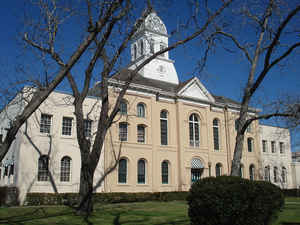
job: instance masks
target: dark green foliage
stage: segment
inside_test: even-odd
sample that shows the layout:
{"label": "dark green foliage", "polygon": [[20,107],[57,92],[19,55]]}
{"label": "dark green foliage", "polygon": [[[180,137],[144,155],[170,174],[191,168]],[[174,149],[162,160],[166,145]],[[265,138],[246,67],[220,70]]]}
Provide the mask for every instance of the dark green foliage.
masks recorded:
{"label": "dark green foliage", "polygon": [[192,225],[265,225],[270,224],[271,221],[283,206],[284,204],[284,197],[280,188],[268,182],[260,181],[252,181],[237,177],[221,176],[216,178],[214,177],[205,178],[193,184],[188,195],[189,215]]}
{"label": "dark green foliage", "polygon": [[18,201],[19,193],[18,188],[16,187],[11,187],[3,186],[1,187],[0,188],[0,206],[14,206],[19,205],[19,199]]}
{"label": "dark green foliage", "polygon": [[[142,193],[97,193],[93,194],[93,201],[99,203],[114,203],[133,202],[156,201],[166,201],[181,200],[185,200],[189,192],[157,192],[153,193],[146,192]],[[28,193],[26,199],[26,205],[63,205],[61,204],[70,205],[74,205],[78,204],[79,200],[79,193],[62,193],[58,194],[52,193]]]}
{"label": "dark green foliage", "polygon": [[282,190],[283,192],[285,197],[300,197],[300,189],[284,189]]}

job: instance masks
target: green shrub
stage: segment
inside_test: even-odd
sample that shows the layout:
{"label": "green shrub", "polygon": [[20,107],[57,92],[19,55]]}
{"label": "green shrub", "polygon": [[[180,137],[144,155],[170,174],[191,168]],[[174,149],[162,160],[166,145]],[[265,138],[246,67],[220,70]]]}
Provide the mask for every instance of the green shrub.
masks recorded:
{"label": "green shrub", "polygon": [[216,178],[212,177],[202,179],[193,184],[187,199],[188,200],[189,210],[188,212],[192,225],[265,225],[269,224],[276,214],[284,205],[284,197],[280,188],[268,182],[260,181],[252,181],[237,177],[221,176]]}
{"label": "green shrub", "polygon": [[[119,203],[132,202],[155,201],[166,201],[181,200],[185,200],[189,192],[158,192],[152,193],[148,192],[136,193],[127,193],[121,192],[123,193],[93,193],[93,201],[96,203]],[[78,204],[79,200],[79,193],[28,193],[26,197],[26,205],[63,205],[61,204],[69,205],[73,205]]]}
{"label": "green shrub", "polygon": [[4,186],[0,187],[0,206],[14,206],[19,205],[19,191],[17,187],[11,187]]}
{"label": "green shrub", "polygon": [[300,189],[284,189],[282,190],[283,192],[285,197],[300,197]]}

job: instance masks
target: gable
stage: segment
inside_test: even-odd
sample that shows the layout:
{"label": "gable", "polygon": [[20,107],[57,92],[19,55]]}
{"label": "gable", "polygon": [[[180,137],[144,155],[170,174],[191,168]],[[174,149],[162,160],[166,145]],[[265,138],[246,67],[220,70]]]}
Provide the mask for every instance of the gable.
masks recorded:
{"label": "gable", "polygon": [[185,85],[178,93],[179,96],[189,97],[191,98],[200,99],[205,101],[214,102],[214,98],[212,96],[203,85],[199,80],[198,78],[194,78]]}

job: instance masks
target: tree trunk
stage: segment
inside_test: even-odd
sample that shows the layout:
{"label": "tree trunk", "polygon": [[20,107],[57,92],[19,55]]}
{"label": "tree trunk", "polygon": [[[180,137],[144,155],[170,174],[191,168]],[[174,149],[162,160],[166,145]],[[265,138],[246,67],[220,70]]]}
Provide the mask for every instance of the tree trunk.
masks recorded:
{"label": "tree trunk", "polygon": [[240,172],[241,162],[243,146],[244,138],[244,134],[243,134],[240,132],[238,132],[236,137],[236,141],[234,154],[232,164],[231,172],[231,176],[240,176]]}
{"label": "tree trunk", "polygon": [[80,184],[80,188],[79,192],[80,196],[80,202],[79,206],[77,210],[77,214],[82,215],[88,216],[92,213],[93,209],[92,197],[93,189],[93,183],[94,171],[90,169],[86,159],[85,162],[82,162],[81,171]]}

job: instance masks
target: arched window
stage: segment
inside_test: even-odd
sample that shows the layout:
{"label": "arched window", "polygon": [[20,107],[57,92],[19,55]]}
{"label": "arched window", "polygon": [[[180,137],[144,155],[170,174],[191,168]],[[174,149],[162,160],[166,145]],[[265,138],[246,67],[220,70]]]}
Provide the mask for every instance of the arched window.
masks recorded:
{"label": "arched window", "polygon": [[163,161],[161,165],[161,170],[162,180],[162,184],[168,184],[169,182],[169,163],[167,161]]}
{"label": "arched window", "polygon": [[269,166],[265,166],[264,171],[264,180],[266,181],[270,181],[270,167]]}
{"label": "arched window", "polygon": [[273,172],[274,174],[273,173],[274,177],[274,182],[277,183],[278,181],[278,169],[275,165]]}
{"label": "arched window", "polygon": [[161,135],[161,145],[168,145],[168,115],[167,111],[164,110],[160,112],[160,119]]}
{"label": "arched window", "polygon": [[127,102],[125,100],[121,100],[120,105],[120,113],[123,115],[127,115]]}
{"label": "arched window", "polygon": [[287,181],[287,175],[286,168],[284,167],[282,167],[281,175],[282,179],[281,177],[282,181],[282,183],[286,183]]}
{"label": "arched window", "polygon": [[216,176],[217,177],[222,175],[222,164],[221,163],[217,163],[215,168]]}
{"label": "arched window", "polygon": [[145,117],[145,107],[143,103],[139,103],[137,106],[137,116],[140,117]]}
{"label": "arched window", "polygon": [[243,178],[244,176],[244,168],[243,164],[240,164],[240,177]]}
{"label": "arched window", "polygon": [[71,158],[68,156],[64,156],[61,160],[61,168],[60,181],[63,182],[68,182],[70,181],[71,169]]}
{"label": "arched window", "polygon": [[145,184],[145,160],[141,159],[138,162],[138,184]]}
{"label": "arched window", "polygon": [[219,151],[220,147],[219,149],[219,121],[218,119],[214,119],[213,122],[213,133],[214,149],[215,151]]}
{"label": "arched window", "polygon": [[44,155],[40,156],[40,157],[38,161],[38,181],[48,181],[49,177],[49,159],[47,155]]}
{"label": "arched window", "polygon": [[144,44],[143,40],[140,40],[139,44],[140,42],[140,55],[142,56],[144,53]]}
{"label": "arched window", "polygon": [[247,138],[248,152],[253,152],[253,138]]}
{"label": "arched window", "polygon": [[118,176],[118,183],[127,183],[127,161],[126,159],[122,159],[119,161]]}
{"label": "arched window", "polygon": [[255,167],[252,163],[249,168],[249,176],[250,180],[254,180],[255,176]]}
{"label": "arched window", "polygon": [[202,164],[201,160],[197,158],[193,158],[191,162],[191,181],[192,183],[200,179],[201,179],[201,177],[203,173],[204,169],[204,165]]}
{"label": "arched window", "polygon": [[197,147],[199,147],[200,141],[199,142],[200,137],[199,126],[199,120],[197,115],[195,114],[191,114],[189,118],[189,132],[190,142],[190,146]]}
{"label": "arched window", "polygon": [[138,125],[137,128],[137,142],[141,143],[145,143],[145,126],[143,125]]}
{"label": "arched window", "polygon": [[134,44],[133,49],[133,56],[134,60],[137,59],[137,48],[136,44]]}
{"label": "arched window", "polygon": [[150,53],[153,54],[154,54],[154,41],[152,38],[150,41]]}
{"label": "arched window", "polygon": [[128,124],[126,122],[123,122],[119,123],[119,140],[122,141],[127,141],[128,131]]}

